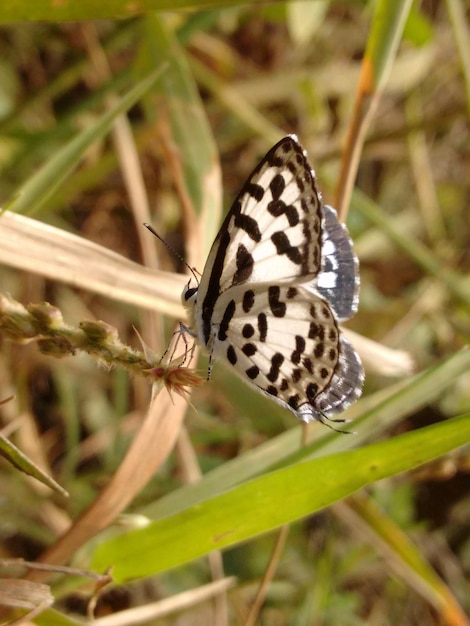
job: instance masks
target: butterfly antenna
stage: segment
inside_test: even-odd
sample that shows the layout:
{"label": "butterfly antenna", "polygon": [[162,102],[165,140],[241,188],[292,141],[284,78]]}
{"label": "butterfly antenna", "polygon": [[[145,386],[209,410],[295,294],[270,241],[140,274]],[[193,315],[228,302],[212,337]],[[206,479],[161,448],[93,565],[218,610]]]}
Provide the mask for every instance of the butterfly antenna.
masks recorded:
{"label": "butterfly antenna", "polygon": [[195,269],[191,267],[181,255],[177,252],[173,246],[172,246],[159,235],[149,223],[143,223],[144,226],[165,245],[170,252],[180,261],[184,264],[186,268],[190,271],[194,278],[197,284],[199,284],[199,280],[196,274]]}

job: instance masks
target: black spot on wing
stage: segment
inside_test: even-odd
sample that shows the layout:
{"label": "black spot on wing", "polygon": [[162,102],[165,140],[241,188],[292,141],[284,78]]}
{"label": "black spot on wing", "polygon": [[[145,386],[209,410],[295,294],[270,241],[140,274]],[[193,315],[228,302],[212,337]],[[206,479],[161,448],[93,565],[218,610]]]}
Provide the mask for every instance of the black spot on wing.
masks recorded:
{"label": "black spot on wing", "polygon": [[258,202],[260,202],[263,198],[265,191],[263,187],[250,181],[246,183],[242,190],[242,193],[246,193]]}
{"label": "black spot on wing", "polygon": [[299,189],[300,192],[303,193],[305,189],[305,185],[304,181],[301,177],[297,176],[296,179],[296,184]]}
{"label": "black spot on wing", "polygon": [[287,205],[284,201],[280,200],[273,200],[267,204],[267,209],[273,217],[280,217],[281,215],[285,215],[291,227],[297,225],[299,221],[299,214],[297,209],[292,205]]}
{"label": "black spot on wing", "polygon": [[256,379],[259,374],[260,371],[258,367],[254,365],[253,366],[247,369],[246,371],[246,375],[252,380]]}
{"label": "black spot on wing", "polygon": [[247,339],[251,338],[254,334],[255,330],[252,324],[248,323],[247,323],[243,326],[242,333],[243,337]]}
{"label": "black spot on wing", "polygon": [[218,340],[224,341],[227,337],[227,331],[236,309],[236,305],[234,300],[231,300],[228,304],[225,310],[219,327],[218,336]]}
{"label": "black spot on wing", "polygon": [[268,298],[269,306],[274,317],[284,317],[286,313],[286,304],[280,301],[280,286],[270,286],[268,289]]}
{"label": "black spot on wing", "polygon": [[257,243],[261,240],[261,233],[258,224],[256,220],[250,216],[242,213],[239,213],[235,218],[234,222],[234,226],[246,232],[250,239]]}
{"label": "black spot on wing", "polygon": [[293,394],[295,395],[290,396],[288,400],[288,405],[295,410],[298,408],[300,398],[299,397],[297,394]]}
{"label": "black spot on wing", "polygon": [[276,382],[279,376],[280,372],[280,367],[284,361],[284,357],[281,353],[277,352],[272,356],[271,361],[271,366],[270,370],[267,375],[267,379],[272,383]]}
{"label": "black spot on wing", "polygon": [[267,317],[265,313],[260,313],[257,318],[258,326],[259,338],[260,342],[265,342],[267,334],[268,327],[267,324]]}
{"label": "black spot on wing", "polygon": [[227,358],[229,362],[234,366],[237,362],[237,356],[234,347],[230,344],[227,349]]}
{"label": "black spot on wing", "polygon": [[246,343],[242,348],[242,352],[248,357],[250,357],[254,355],[257,351],[257,350],[256,346],[252,343]]}
{"label": "black spot on wing", "polygon": [[285,188],[285,180],[281,174],[276,174],[271,181],[269,187],[274,201],[275,200],[279,200]]}
{"label": "black spot on wing", "polygon": [[276,249],[277,254],[282,255],[286,255],[290,261],[297,265],[301,265],[303,257],[298,247],[291,245],[289,239],[284,231],[277,231],[270,237]]}
{"label": "black spot on wing", "polygon": [[238,285],[248,280],[253,272],[254,262],[252,255],[248,251],[246,247],[242,244],[239,244],[237,251],[236,258],[236,263],[237,269],[233,277],[232,286]]}
{"label": "black spot on wing", "polygon": [[244,312],[247,313],[250,311],[254,304],[255,299],[255,295],[253,291],[252,290],[248,290],[243,294],[242,307]]}
{"label": "black spot on wing", "polygon": [[320,331],[320,326],[315,322],[310,322],[309,327],[308,338],[312,339],[317,337]]}
{"label": "black spot on wing", "polygon": [[308,399],[310,403],[313,403],[318,391],[318,387],[319,386],[312,382],[307,385],[306,390],[306,394]]}
{"label": "black spot on wing", "polygon": [[299,335],[295,336],[296,345],[296,349],[292,352],[291,357],[291,362],[295,364],[300,363],[302,355],[305,351],[306,346],[306,342],[304,338]]}
{"label": "black spot on wing", "polygon": [[313,364],[312,360],[308,357],[305,357],[302,362],[305,368],[309,373],[309,374],[313,374]]}

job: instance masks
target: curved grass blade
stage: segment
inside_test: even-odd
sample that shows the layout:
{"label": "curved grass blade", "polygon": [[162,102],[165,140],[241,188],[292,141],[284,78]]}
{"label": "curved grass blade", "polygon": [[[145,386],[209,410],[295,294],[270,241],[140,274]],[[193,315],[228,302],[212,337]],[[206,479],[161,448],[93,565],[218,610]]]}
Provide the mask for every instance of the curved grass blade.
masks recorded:
{"label": "curved grass blade", "polygon": [[470,413],[460,417],[357,450],[327,456],[296,464],[260,477],[174,515],[153,523],[147,527],[109,540],[98,547],[94,555],[93,564],[100,571],[112,565],[116,581],[153,574],[172,568],[216,550],[232,546],[316,512],[376,481],[414,468],[467,443],[470,439]]}
{"label": "curved grass blade", "polygon": [[350,450],[381,434],[401,420],[407,415],[417,411],[441,396],[444,390],[454,383],[456,379],[470,369],[470,350],[465,349],[438,365],[409,379],[405,384],[400,382],[384,390],[360,400],[348,412],[353,421],[357,435],[347,437],[324,431],[309,445],[300,448],[301,436],[301,427],[296,427],[227,462],[208,473],[197,483],[185,486],[168,494],[144,509],[142,513],[155,520],[165,516],[172,515],[211,497],[266,471],[292,463],[333,453]]}
{"label": "curved grass blade", "polygon": [[16,468],[28,475],[33,477],[57,492],[66,497],[69,495],[57,482],[43,471],[20,450],[11,442],[0,433],[0,455],[6,459]]}

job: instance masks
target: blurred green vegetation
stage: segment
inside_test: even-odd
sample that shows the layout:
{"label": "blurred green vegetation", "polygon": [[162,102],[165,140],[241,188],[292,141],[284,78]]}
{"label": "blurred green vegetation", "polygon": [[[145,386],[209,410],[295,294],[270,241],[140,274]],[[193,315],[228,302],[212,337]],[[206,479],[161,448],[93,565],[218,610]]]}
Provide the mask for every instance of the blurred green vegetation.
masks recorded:
{"label": "blurred green vegetation", "polygon": [[[146,309],[132,286],[130,268],[75,240],[65,265],[69,232],[151,268],[170,272],[184,270],[140,224],[147,221],[200,272],[223,214],[260,157],[284,134],[295,132],[308,153],[327,203],[338,195],[341,166],[356,168],[344,155],[360,93],[370,63],[382,89],[362,141],[352,141],[360,159],[347,220],[361,264],[361,309],[347,326],[373,343],[354,342],[365,362],[366,380],[363,398],[348,412],[357,435],[341,435],[314,424],[307,435],[288,412],[246,388],[223,364],[215,364],[212,380],[194,391],[175,449],[147,479],[119,482],[121,463],[140,428],[149,404],[149,383],[118,368],[109,369],[82,352],[57,360],[33,342],[12,343],[0,326],[0,399],[15,398],[0,406],[3,454],[32,475],[44,472],[71,494],[67,500],[2,459],[0,466],[0,557],[33,560],[58,545],[56,540],[111,487],[124,504],[121,518],[94,528],[80,541],[70,534],[67,555],[49,560],[84,569],[116,563],[117,585],[99,594],[97,616],[173,598],[177,607],[157,613],[151,624],[250,624],[250,610],[283,522],[292,523],[257,623],[283,625],[464,625],[470,608],[467,586],[470,566],[468,429],[470,406],[470,280],[469,161],[470,61],[467,48],[469,10],[461,0],[397,3],[407,21],[388,21],[367,2],[298,2],[204,9],[195,1],[191,11],[141,15],[119,22],[128,5],[87,2],[75,18],[110,18],[106,21],[58,23],[68,17],[50,7],[50,23],[8,23],[0,28],[0,205],[33,217],[51,229],[43,240],[33,221],[0,222],[4,243],[0,252],[1,293],[23,304],[51,302],[71,326],[87,319],[103,320],[137,351],[143,349],[135,328],[156,355],[164,353],[176,321],[162,313],[179,309],[179,278],[154,272],[158,293]],[[56,605],[32,620],[39,625],[83,623],[94,590],[87,578],[68,574],[48,580]],[[0,23],[36,17],[25,1],[0,6]],[[215,600],[200,600],[204,584],[235,575]],[[165,446],[159,437],[147,441],[146,455]],[[17,577],[25,571],[3,566],[0,578]],[[224,546],[222,562],[204,555]],[[197,370],[205,379],[208,360],[202,357]],[[3,447],[9,437],[23,455]],[[179,593],[193,590],[189,606]],[[7,604],[1,583],[0,604]]]}

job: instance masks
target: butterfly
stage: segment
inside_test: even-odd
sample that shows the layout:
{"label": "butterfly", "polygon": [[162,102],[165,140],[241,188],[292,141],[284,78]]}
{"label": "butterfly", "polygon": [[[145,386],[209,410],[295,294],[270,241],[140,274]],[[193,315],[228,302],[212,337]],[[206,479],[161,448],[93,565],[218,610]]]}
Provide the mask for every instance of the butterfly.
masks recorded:
{"label": "butterfly", "polygon": [[182,302],[187,310],[191,331],[202,347],[209,352],[211,361],[221,358],[247,383],[292,412],[303,422],[317,420],[323,423],[344,410],[360,396],[364,377],[360,358],[339,327],[339,323],[349,318],[357,311],[359,283],[358,264],[347,229],[338,219],[335,209],[323,203],[313,171],[295,135],[289,135],[277,143],[263,158],[246,181],[226,217],[212,246],[198,285],[187,284],[182,295]]}

